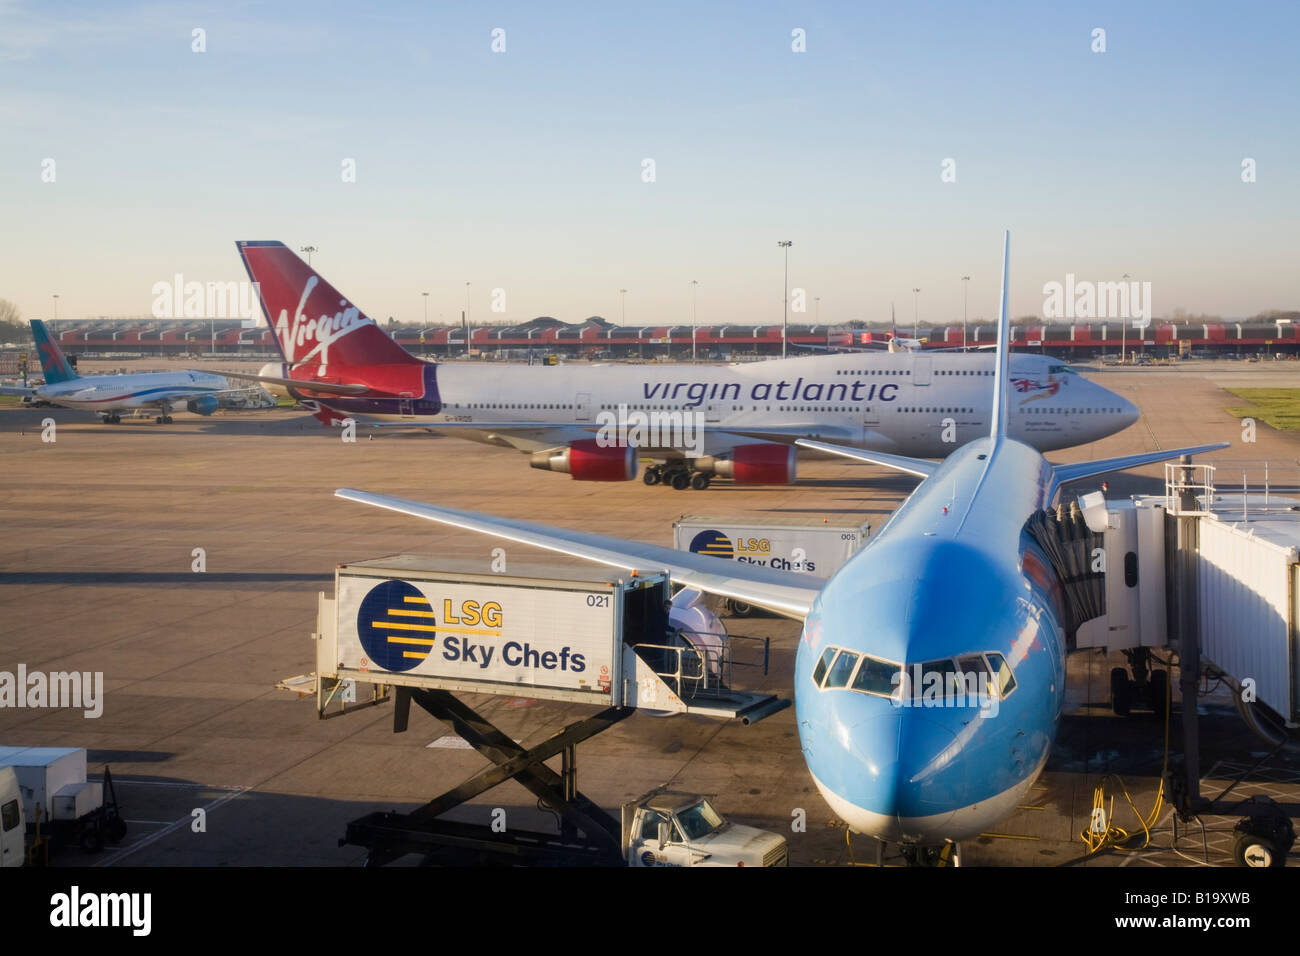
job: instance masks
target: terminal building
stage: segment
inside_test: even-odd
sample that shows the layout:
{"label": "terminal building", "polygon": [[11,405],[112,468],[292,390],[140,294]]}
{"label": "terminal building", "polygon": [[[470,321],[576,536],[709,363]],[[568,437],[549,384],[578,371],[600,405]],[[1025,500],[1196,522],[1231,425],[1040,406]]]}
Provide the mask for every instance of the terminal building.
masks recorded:
{"label": "terminal building", "polygon": [[[690,360],[693,351],[700,361],[722,361],[779,356],[782,350],[782,325],[663,325],[619,326],[597,316],[575,324],[543,316],[515,325],[447,326],[385,325],[396,340],[410,352],[432,359],[473,356],[515,360],[553,355],[563,360],[646,359]],[[1053,355],[1082,360],[1138,352],[1157,358],[1297,357],[1300,353],[1300,313],[1287,313],[1274,318],[1208,322],[1153,321],[1142,331],[1119,320],[1020,323],[1012,326],[1012,344],[1021,349],[1041,349]],[[247,328],[240,319],[106,319],[49,321],[65,354],[92,357],[176,357],[204,354],[266,360],[279,357],[272,335],[261,320]],[[873,347],[889,340],[889,327],[853,325],[789,324],[787,335],[790,354],[814,354],[824,349]],[[973,323],[920,327],[915,333],[925,349],[992,346],[997,333],[992,324]]]}

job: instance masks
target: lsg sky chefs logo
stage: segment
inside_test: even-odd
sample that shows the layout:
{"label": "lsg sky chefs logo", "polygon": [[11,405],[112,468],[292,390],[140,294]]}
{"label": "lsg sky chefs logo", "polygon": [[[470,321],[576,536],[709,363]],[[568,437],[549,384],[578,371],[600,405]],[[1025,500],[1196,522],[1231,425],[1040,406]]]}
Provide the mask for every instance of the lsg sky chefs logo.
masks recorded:
{"label": "lsg sky chefs logo", "polygon": [[25,664],[19,664],[16,672],[0,671],[0,709],[43,708],[63,708],[82,709],[84,718],[91,719],[101,717],[103,709],[103,672],[53,672],[29,671]]}
{"label": "lsg sky chefs logo", "polygon": [[1076,280],[1074,273],[1065,276],[1065,283],[1053,281],[1045,283],[1042,289],[1044,300],[1042,314],[1045,319],[1113,319],[1131,322],[1134,328],[1142,329],[1149,325],[1153,316],[1151,282],[1128,281],[1127,275],[1119,282],[1096,282],[1088,280]]}
{"label": "lsg sky chefs logo", "polygon": [[620,404],[616,410],[603,410],[595,416],[598,427],[596,442],[599,447],[667,448],[682,449],[690,456],[699,457],[704,455],[703,442],[705,419],[703,413],[682,410],[654,411],[629,410],[628,405]]}

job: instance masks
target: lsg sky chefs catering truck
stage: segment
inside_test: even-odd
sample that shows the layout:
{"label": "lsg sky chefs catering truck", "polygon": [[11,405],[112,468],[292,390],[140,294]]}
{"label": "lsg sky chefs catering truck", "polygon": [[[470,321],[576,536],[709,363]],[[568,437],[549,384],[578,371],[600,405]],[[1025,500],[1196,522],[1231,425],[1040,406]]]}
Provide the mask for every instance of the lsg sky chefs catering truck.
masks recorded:
{"label": "lsg sky chefs catering truck", "polygon": [[[767,567],[795,574],[808,574],[827,579],[868,541],[870,522],[829,521],[818,517],[782,515],[750,514],[741,516],[683,515],[674,524],[674,548]],[[749,605],[729,600],[723,603],[734,613],[744,615],[750,613]]]}

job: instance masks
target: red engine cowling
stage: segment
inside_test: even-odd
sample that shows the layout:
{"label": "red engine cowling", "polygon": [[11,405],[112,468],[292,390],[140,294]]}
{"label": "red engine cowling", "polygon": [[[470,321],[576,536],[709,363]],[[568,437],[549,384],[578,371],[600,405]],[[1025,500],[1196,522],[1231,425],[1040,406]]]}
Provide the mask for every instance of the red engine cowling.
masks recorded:
{"label": "red engine cowling", "polygon": [[712,460],[712,471],[718,475],[731,478],[739,484],[793,484],[797,475],[796,451],[794,446],[770,443],[737,446],[732,452],[729,458]]}
{"label": "red engine cowling", "polygon": [[570,474],[574,480],[589,481],[625,481],[635,479],[637,472],[637,456],[635,447],[611,447],[598,445],[598,439],[585,439],[572,443],[565,448],[540,451],[533,454],[530,463],[531,467]]}

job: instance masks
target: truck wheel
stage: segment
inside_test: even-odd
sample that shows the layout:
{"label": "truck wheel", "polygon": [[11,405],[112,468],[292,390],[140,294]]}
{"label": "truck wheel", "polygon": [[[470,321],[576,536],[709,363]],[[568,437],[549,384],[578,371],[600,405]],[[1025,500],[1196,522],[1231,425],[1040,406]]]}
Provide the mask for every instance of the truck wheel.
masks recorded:
{"label": "truck wheel", "polygon": [[84,828],[80,834],[79,841],[82,850],[87,853],[96,853],[102,851],[104,844],[103,832],[98,825],[91,825]]}
{"label": "truck wheel", "polygon": [[643,476],[643,483],[648,486],[653,486],[661,482],[661,475],[659,469],[654,466],[647,466]]}
{"label": "truck wheel", "polygon": [[690,476],[684,471],[675,474],[672,479],[672,487],[676,490],[686,490],[690,484]]}
{"label": "truck wheel", "polygon": [[1286,854],[1278,852],[1278,848],[1270,838],[1243,832],[1238,834],[1235,842],[1233,855],[1235,865],[1240,867],[1267,868],[1284,866]]}
{"label": "truck wheel", "polygon": [[704,473],[699,472],[691,477],[691,487],[696,490],[704,490],[708,488],[710,483],[710,476]]}

